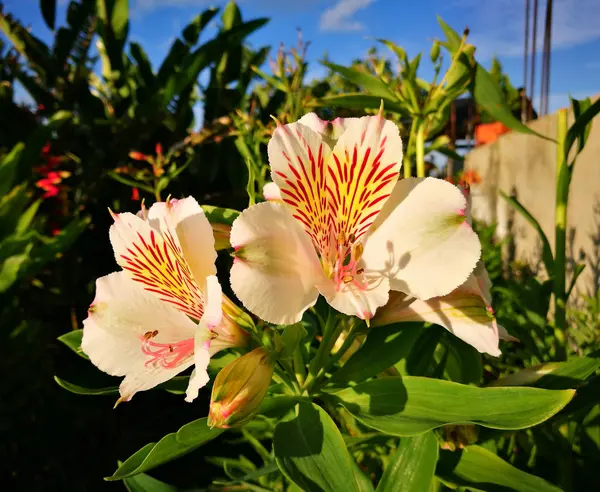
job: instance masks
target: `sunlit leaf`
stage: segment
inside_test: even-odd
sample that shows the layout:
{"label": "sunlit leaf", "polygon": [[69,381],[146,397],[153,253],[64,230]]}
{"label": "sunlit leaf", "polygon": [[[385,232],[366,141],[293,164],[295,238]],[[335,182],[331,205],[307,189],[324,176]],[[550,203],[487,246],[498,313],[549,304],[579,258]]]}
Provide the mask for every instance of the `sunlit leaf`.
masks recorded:
{"label": "sunlit leaf", "polygon": [[342,405],[364,425],[391,435],[404,436],[417,435],[446,424],[471,423],[495,429],[520,429],[530,427],[546,420],[563,408],[573,397],[575,392],[571,390],[559,391],[525,387],[506,387],[480,388],[437,379],[407,376],[403,377],[387,377],[366,382],[335,392],[328,392],[327,398]]}

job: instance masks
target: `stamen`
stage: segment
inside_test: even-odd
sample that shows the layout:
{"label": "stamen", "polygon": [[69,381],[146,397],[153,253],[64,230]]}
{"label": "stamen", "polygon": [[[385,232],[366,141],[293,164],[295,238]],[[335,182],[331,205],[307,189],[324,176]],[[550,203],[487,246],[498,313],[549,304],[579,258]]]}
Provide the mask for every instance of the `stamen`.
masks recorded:
{"label": "stamen", "polygon": [[[176,367],[186,359],[194,355],[194,339],[192,338],[175,343],[160,343],[149,340],[154,337],[158,332],[156,329],[154,332],[147,332],[141,337],[142,343],[141,349],[144,354],[150,357],[146,362],[144,366],[155,365],[159,365],[166,369],[170,369]],[[150,339],[145,336],[150,334]]]}

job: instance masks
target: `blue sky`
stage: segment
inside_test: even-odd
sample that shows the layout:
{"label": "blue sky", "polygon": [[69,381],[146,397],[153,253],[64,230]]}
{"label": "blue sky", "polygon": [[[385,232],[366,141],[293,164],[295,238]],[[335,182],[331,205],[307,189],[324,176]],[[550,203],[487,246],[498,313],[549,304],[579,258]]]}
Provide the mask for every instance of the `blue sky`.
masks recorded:
{"label": "blue sky", "polygon": [[[297,28],[302,29],[304,39],[311,42],[308,52],[309,77],[322,76],[326,71],[318,62],[326,51],[331,60],[340,64],[349,64],[354,57],[365,56],[375,37],[389,39],[404,47],[411,57],[422,51],[428,52],[433,38],[443,36],[435,17],[439,15],[459,32],[467,25],[470,29],[470,42],[477,46],[477,59],[486,66],[496,54],[515,86],[522,85],[524,0],[421,0],[417,2],[406,0],[239,0],[244,19],[266,16],[272,18],[268,24],[248,39],[253,46],[271,45],[275,50],[281,41],[289,47],[297,43]],[[553,46],[550,89],[550,111],[568,105],[568,93],[578,98],[600,93],[600,25],[598,14],[598,0],[554,0]],[[130,0],[130,39],[141,43],[156,67],[166,54],[172,41],[192,18],[208,6],[224,6],[226,0]],[[34,33],[46,41],[51,40],[51,33],[42,21],[37,0],[5,0],[5,9],[32,27]],[[540,0],[538,48],[542,46],[542,29],[546,0]],[[59,7],[59,24],[63,22],[66,2],[62,0]],[[538,98],[541,51],[538,55],[536,98]],[[430,68],[424,64],[419,75],[426,79],[430,77]],[[216,27],[211,25],[206,34],[210,36]]]}

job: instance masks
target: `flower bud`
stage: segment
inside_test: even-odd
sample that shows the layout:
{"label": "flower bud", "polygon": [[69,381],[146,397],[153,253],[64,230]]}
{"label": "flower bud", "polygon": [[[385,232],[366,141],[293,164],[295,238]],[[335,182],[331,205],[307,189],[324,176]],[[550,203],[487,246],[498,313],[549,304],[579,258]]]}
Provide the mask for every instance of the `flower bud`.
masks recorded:
{"label": "flower bud", "polygon": [[260,347],[236,359],[220,371],[216,378],[212,391],[208,422],[209,427],[227,428],[244,423],[251,419],[261,404],[270,385],[274,368],[274,359],[264,347]]}
{"label": "flower bud", "polygon": [[457,449],[463,449],[467,446],[476,443],[478,436],[476,427],[470,423],[465,425],[447,425],[442,428],[442,441],[441,445],[442,449],[453,451]]}
{"label": "flower bud", "polygon": [[129,157],[134,160],[141,161],[147,161],[149,158],[150,157],[138,151],[133,151],[129,153]]}
{"label": "flower bud", "polygon": [[230,323],[235,325],[248,336],[246,331],[256,332],[256,327],[251,317],[244,310],[239,307],[225,295],[223,295],[223,299],[222,308],[224,316],[224,323],[226,319]]}

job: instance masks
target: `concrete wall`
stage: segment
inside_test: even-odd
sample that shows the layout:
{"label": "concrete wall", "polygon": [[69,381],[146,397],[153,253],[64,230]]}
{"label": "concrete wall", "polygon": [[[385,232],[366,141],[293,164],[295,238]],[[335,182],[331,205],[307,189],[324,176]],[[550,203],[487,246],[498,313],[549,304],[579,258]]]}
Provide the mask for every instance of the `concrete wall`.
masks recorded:
{"label": "concrete wall", "polygon": [[[556,166],[556,145],[537,137],[509,131],[493,143],[476,148],[467,155],[464,168],[477,170],[483,181],[473,187],[473,215],[480,220],[498,224],[497,231],[499,237],[506,237],[511,231],[515,238],[516,258],[536,266],[540,257],[541,245],[534,230],[499,194],[500,190],[510,195],[513,190],[518,199],[539,222],[554,249],[554,221]],[[600,286],[600,117],[595,117],[585,149],[578,157],[571,185],[567,229],[570,260],[585,262],[586,266],[576,285],[577,292],[590,295],[597,293]],[[555,138],[557,123],[556,113],[531,122],[530,126],[537,132]]]}

